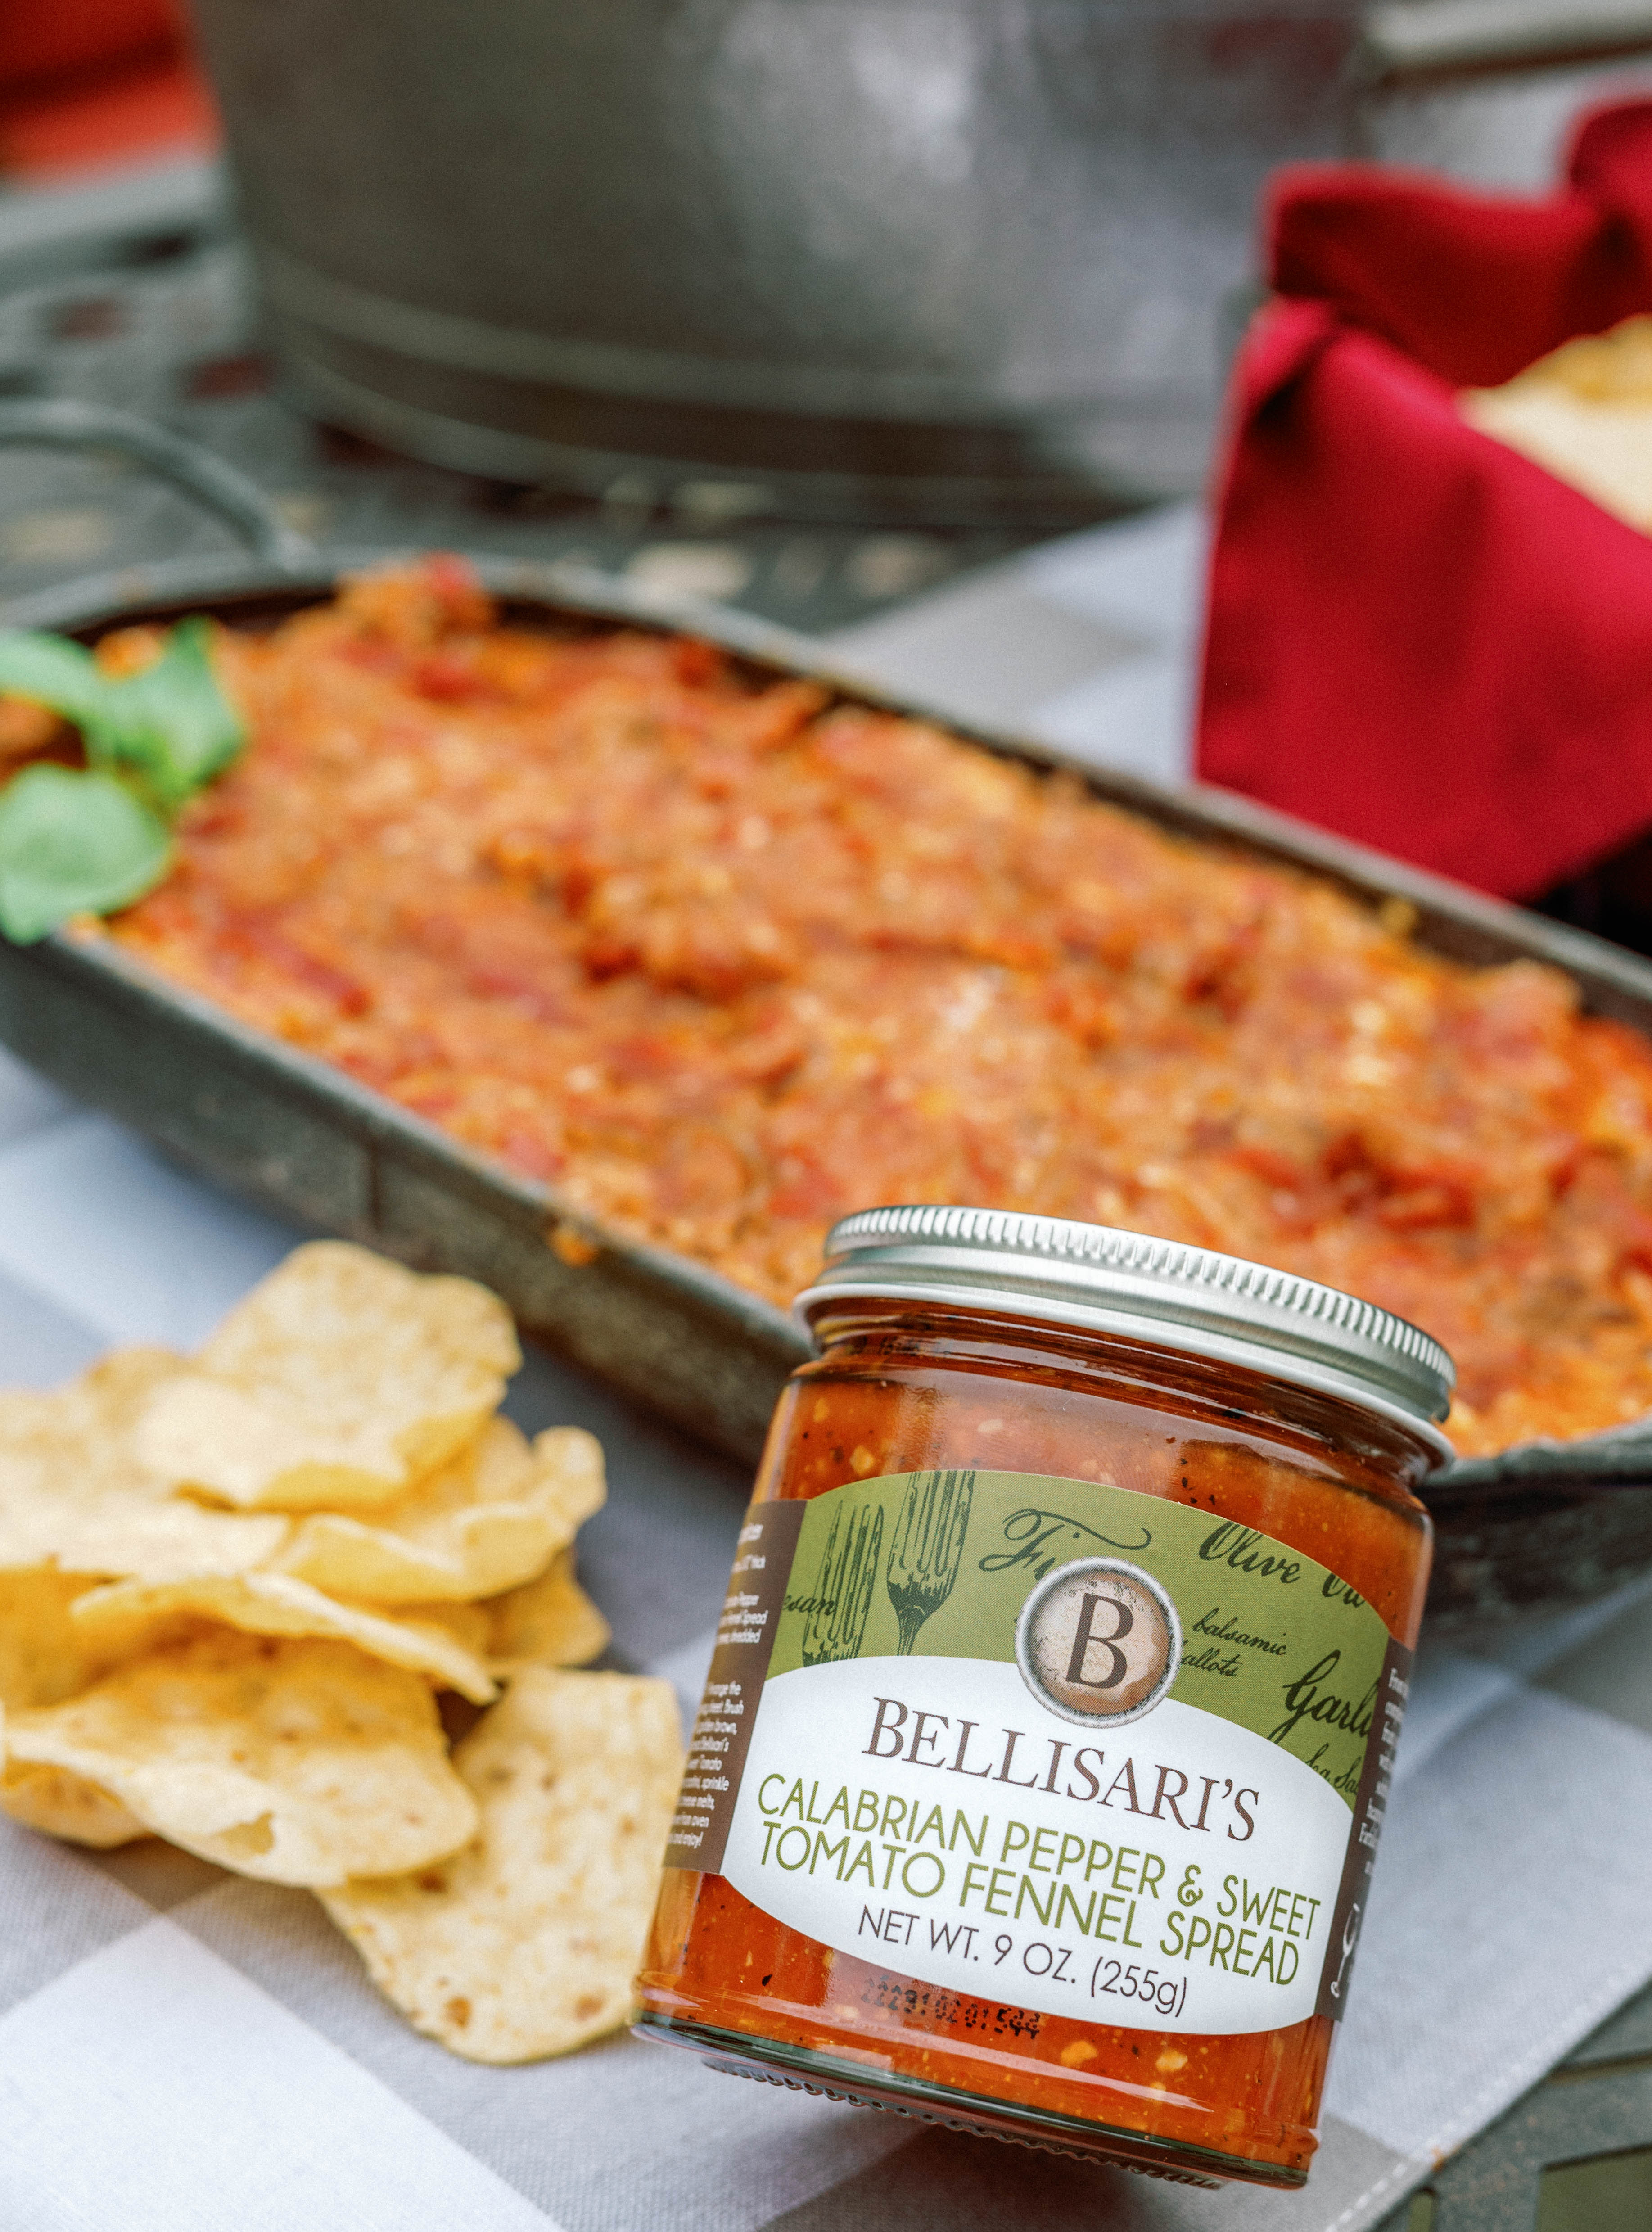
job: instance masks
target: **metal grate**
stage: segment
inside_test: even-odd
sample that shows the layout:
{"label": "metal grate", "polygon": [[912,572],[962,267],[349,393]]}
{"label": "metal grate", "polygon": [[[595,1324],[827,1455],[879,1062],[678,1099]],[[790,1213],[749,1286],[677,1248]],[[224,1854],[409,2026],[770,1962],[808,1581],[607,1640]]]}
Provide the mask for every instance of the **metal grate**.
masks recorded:
{"label": "metal grate", "polygon": [[[201,191],[118,223],[123,204],[110,193],[62,197],[67,216],[49,224],[42,196],[0,193],[0,399],[61,396],[114,405],[152,417],[224,455],[276,496],[289,524],[302,534],[358,546],[461,546],[506,557],[573,560],[670,592],[725,601],[811,633],[854,625],[962,572],[1014,554],[1033,538],[1011,530],[874,531],[742,519],[740,487],[709,480],[693,485],[671,512],[652,509],[622,477],[599,502],[483,479],[404,460],[356,438],[319,429],[281,399],[274,367],[262,347],[248,262],[215,195]],[[0,599],[29,594],[81,573],[217,546],[223,531],[200,522],[178,497],[110,461],[10,452],[0,534]]]}

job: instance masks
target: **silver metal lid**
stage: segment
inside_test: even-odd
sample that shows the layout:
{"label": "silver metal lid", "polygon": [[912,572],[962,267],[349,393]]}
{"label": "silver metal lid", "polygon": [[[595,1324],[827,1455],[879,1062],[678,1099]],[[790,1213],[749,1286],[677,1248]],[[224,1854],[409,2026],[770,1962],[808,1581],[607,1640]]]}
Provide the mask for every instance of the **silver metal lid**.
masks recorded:
{"label": "silver metal lid", "polygon": [[1448,1411],[1455,1371],[1445,1349],[1416,1326],[1354,1296],[1300,1277],[1206,1249],[1080,1222],[964,1207],[910,1205],[867,1210],[840,1221],[828,1235],[821,1277],[794,1303],[795,1314],[808,1325],[831,1303],[850,1296],[963,1305],[1094,1329],[1227,1363],[1347,1400],[1403,1425],[1445,1458],[1452,1449],[1433,1423]]}

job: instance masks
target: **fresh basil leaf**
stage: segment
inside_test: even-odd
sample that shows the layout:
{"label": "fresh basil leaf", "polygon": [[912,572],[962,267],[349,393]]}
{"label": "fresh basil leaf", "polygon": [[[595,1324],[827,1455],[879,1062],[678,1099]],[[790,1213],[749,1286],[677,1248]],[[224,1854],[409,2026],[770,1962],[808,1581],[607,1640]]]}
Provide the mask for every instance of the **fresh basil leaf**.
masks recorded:
{"label": "fresh basil leaf", "polygon": [[89,651],[69,639],[41,632],[19,630],[0,633],[0,693],[22,698],[49,707],[83,728],[101,717],[109,685]]}
{"label": "fresh basil leaf", "polygon": [[135,900],[162,879],[171,862],[171,844],[165,825],[124,784],[105,772],[73,770],[42,762],[25,768],[0,793],[0,931],[15,944],[32,944],[78,912],[107,912]]}
{"label": "fresh basil leaf", "polygon": [[246,736],[242,722],[219,688],[209,657],[211,633],[206,621],[195,617],[172,628],[160,658],[138,674],[105,686],[103,700],[86,730],[88,755],[101,763],[120,762],[137,769],[162,807],[174,808],[213,778],[240,752]]}
{"label": "fresh basil leaf", "polygon": [[[90,652],[68,639],[27,630],[0,633],[0,691],[51,706],[80,727],[92,770],[129,769],[141,792],[164,813],[170,814],[226,767],[245,743],[243,724],[217,685],[210,659],[211,630],[204,619],[192,618],[171,629],[159,657],[140,672],[117,681],[102,673]],[[0,928],[11,931],[0,902]],[[120,791],[134,810],[140,801]]]}

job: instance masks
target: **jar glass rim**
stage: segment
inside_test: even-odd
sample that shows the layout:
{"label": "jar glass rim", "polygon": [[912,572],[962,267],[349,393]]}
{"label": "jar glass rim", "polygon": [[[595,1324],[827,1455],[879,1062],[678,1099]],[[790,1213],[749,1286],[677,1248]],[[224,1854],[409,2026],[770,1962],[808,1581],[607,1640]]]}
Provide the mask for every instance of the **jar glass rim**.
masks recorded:
{"label": "jar glass rim", "polygon": [[1269,1379],[1338,1398],[1406,1430],[1445,1463],[1455,1453],[1436,1423],[1448,1410],[1454,1373],[1446,1350],[1415,1324],[1331,1287],[1213,1251],[1080,1222],[961,1208],[914,1204],[860,1212],[832,1228],[821,1275],[795,1300],[794,1313],[808,1331],[832,1303],[854,1298],[976,1309],[1083,1329],[1242,1368]]}

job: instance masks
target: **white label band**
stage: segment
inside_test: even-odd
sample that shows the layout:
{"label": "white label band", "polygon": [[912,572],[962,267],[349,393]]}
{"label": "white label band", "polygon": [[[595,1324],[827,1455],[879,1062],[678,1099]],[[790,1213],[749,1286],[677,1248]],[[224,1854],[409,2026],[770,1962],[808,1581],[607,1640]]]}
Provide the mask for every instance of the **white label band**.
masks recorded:
{"label": "white label band", "polygon": [[790,1927],[846,1955],[945,1989],[1092,2022],[1176,2033],[1241,2034],[1281,2029],[1313,2014],[1352,1825],[1349,1806],[1312,1767],[1249,1729],[1169,1698],[1141,1720],[1092,1736],[1039,1703],[1014,1664],[969,1657],[842,1658],[772,1677],[762,1690],[721,1872],[754,1905]]}

